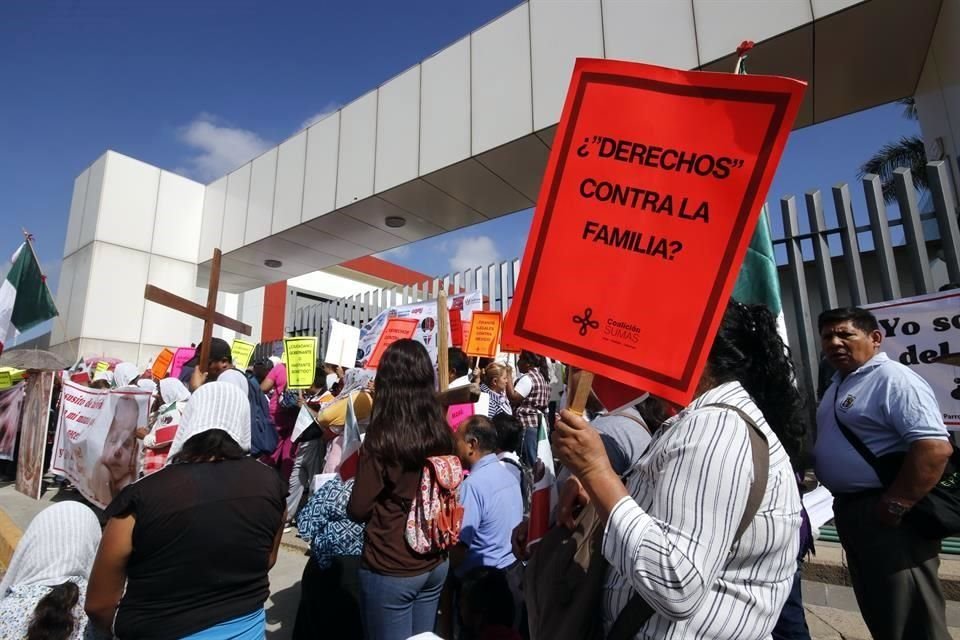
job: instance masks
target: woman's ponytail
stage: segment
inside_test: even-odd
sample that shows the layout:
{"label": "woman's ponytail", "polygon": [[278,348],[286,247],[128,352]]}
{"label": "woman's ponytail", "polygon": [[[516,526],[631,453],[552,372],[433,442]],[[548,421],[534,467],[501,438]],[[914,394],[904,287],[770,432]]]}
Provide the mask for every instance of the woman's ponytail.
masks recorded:
{"label": "woman's ponytail", "polygon": [[50,592],[39,601],[35,609],[27,631],[26,640],[67,640],[75,630],[76,621],[72,612],[79,600],[79,588],[74,582],[68,581],[52,588]]}

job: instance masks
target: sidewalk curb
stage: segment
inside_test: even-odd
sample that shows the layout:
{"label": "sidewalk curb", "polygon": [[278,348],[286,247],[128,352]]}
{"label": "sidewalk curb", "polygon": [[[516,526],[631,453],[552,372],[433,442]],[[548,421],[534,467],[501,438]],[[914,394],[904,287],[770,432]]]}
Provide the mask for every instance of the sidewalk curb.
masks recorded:
{"label": "sidewalk curb", "polygon": [[[852,586],[849,572],[843,557],[841,547],[832,543],[818,543],[816,554],[803,563],[802,578],[809,581],[842,586]],[[960,568],[956,559],[942,555],[939,576],[945,599],[950,600],[960,600]]]}
{"label": "sidewalk curb", "polygon": [[5,570],[9,565],[13,554],[22,536],[22,532],[10,518],[2,508],[0,508],[0,568]]}

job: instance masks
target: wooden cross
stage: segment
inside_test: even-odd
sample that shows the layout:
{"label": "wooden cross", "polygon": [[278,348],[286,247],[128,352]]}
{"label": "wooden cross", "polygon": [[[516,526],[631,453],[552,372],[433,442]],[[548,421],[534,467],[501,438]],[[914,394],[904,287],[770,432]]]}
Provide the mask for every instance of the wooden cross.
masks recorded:
{"label": "wooden cross", "polygon": [[246,336],[251,335],[252,330],[251,326],[217,312],[216,305],[219,284],[221,257],[221,250],[217,247],[214,251],[209,279],[207,305],[203,306],[150,284],[146,285],[144,295],[145,299],[203,320],[204,324],[198,365],[202,371],[208,363],[213,328],[215,324],[232,330]]}

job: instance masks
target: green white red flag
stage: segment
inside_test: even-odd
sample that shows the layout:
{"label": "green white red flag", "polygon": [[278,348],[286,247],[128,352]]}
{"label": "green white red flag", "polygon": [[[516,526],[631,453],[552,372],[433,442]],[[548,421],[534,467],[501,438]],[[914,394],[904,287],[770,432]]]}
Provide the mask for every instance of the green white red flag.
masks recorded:
{"label": "green white red flag", "polygon": [[24,242],[12,257],[12,265],[0,287],[0,353],[21,333],[37,325],[58,315],[54,302],[32,248],[28,242]]}

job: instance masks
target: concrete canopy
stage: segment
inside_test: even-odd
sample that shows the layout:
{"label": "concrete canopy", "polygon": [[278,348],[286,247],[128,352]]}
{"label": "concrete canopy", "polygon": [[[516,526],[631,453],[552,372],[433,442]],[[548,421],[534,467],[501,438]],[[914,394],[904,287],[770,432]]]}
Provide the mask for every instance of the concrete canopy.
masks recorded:
{"label": "concrete canopy", "polygon": [[[206,187],[196,273],[198,284],[206,283],[213,247],[224,251],[221,288],[237,293],[534,206],[574,59],[579,56],[627,59],[680,68],[732,71],[736,46],[745,38],[758,42],[747,63],[750,73],[792,76],[810,83],[796,127],[804,127],[914,94],[940,10],[941,0],[775,0],[686,0],[582,0],[575,2],[529,0]],[[393,218],[402,218],[403,227],[390,226]],[[263,263],[276,260],[282,265],[272,269]]]}

